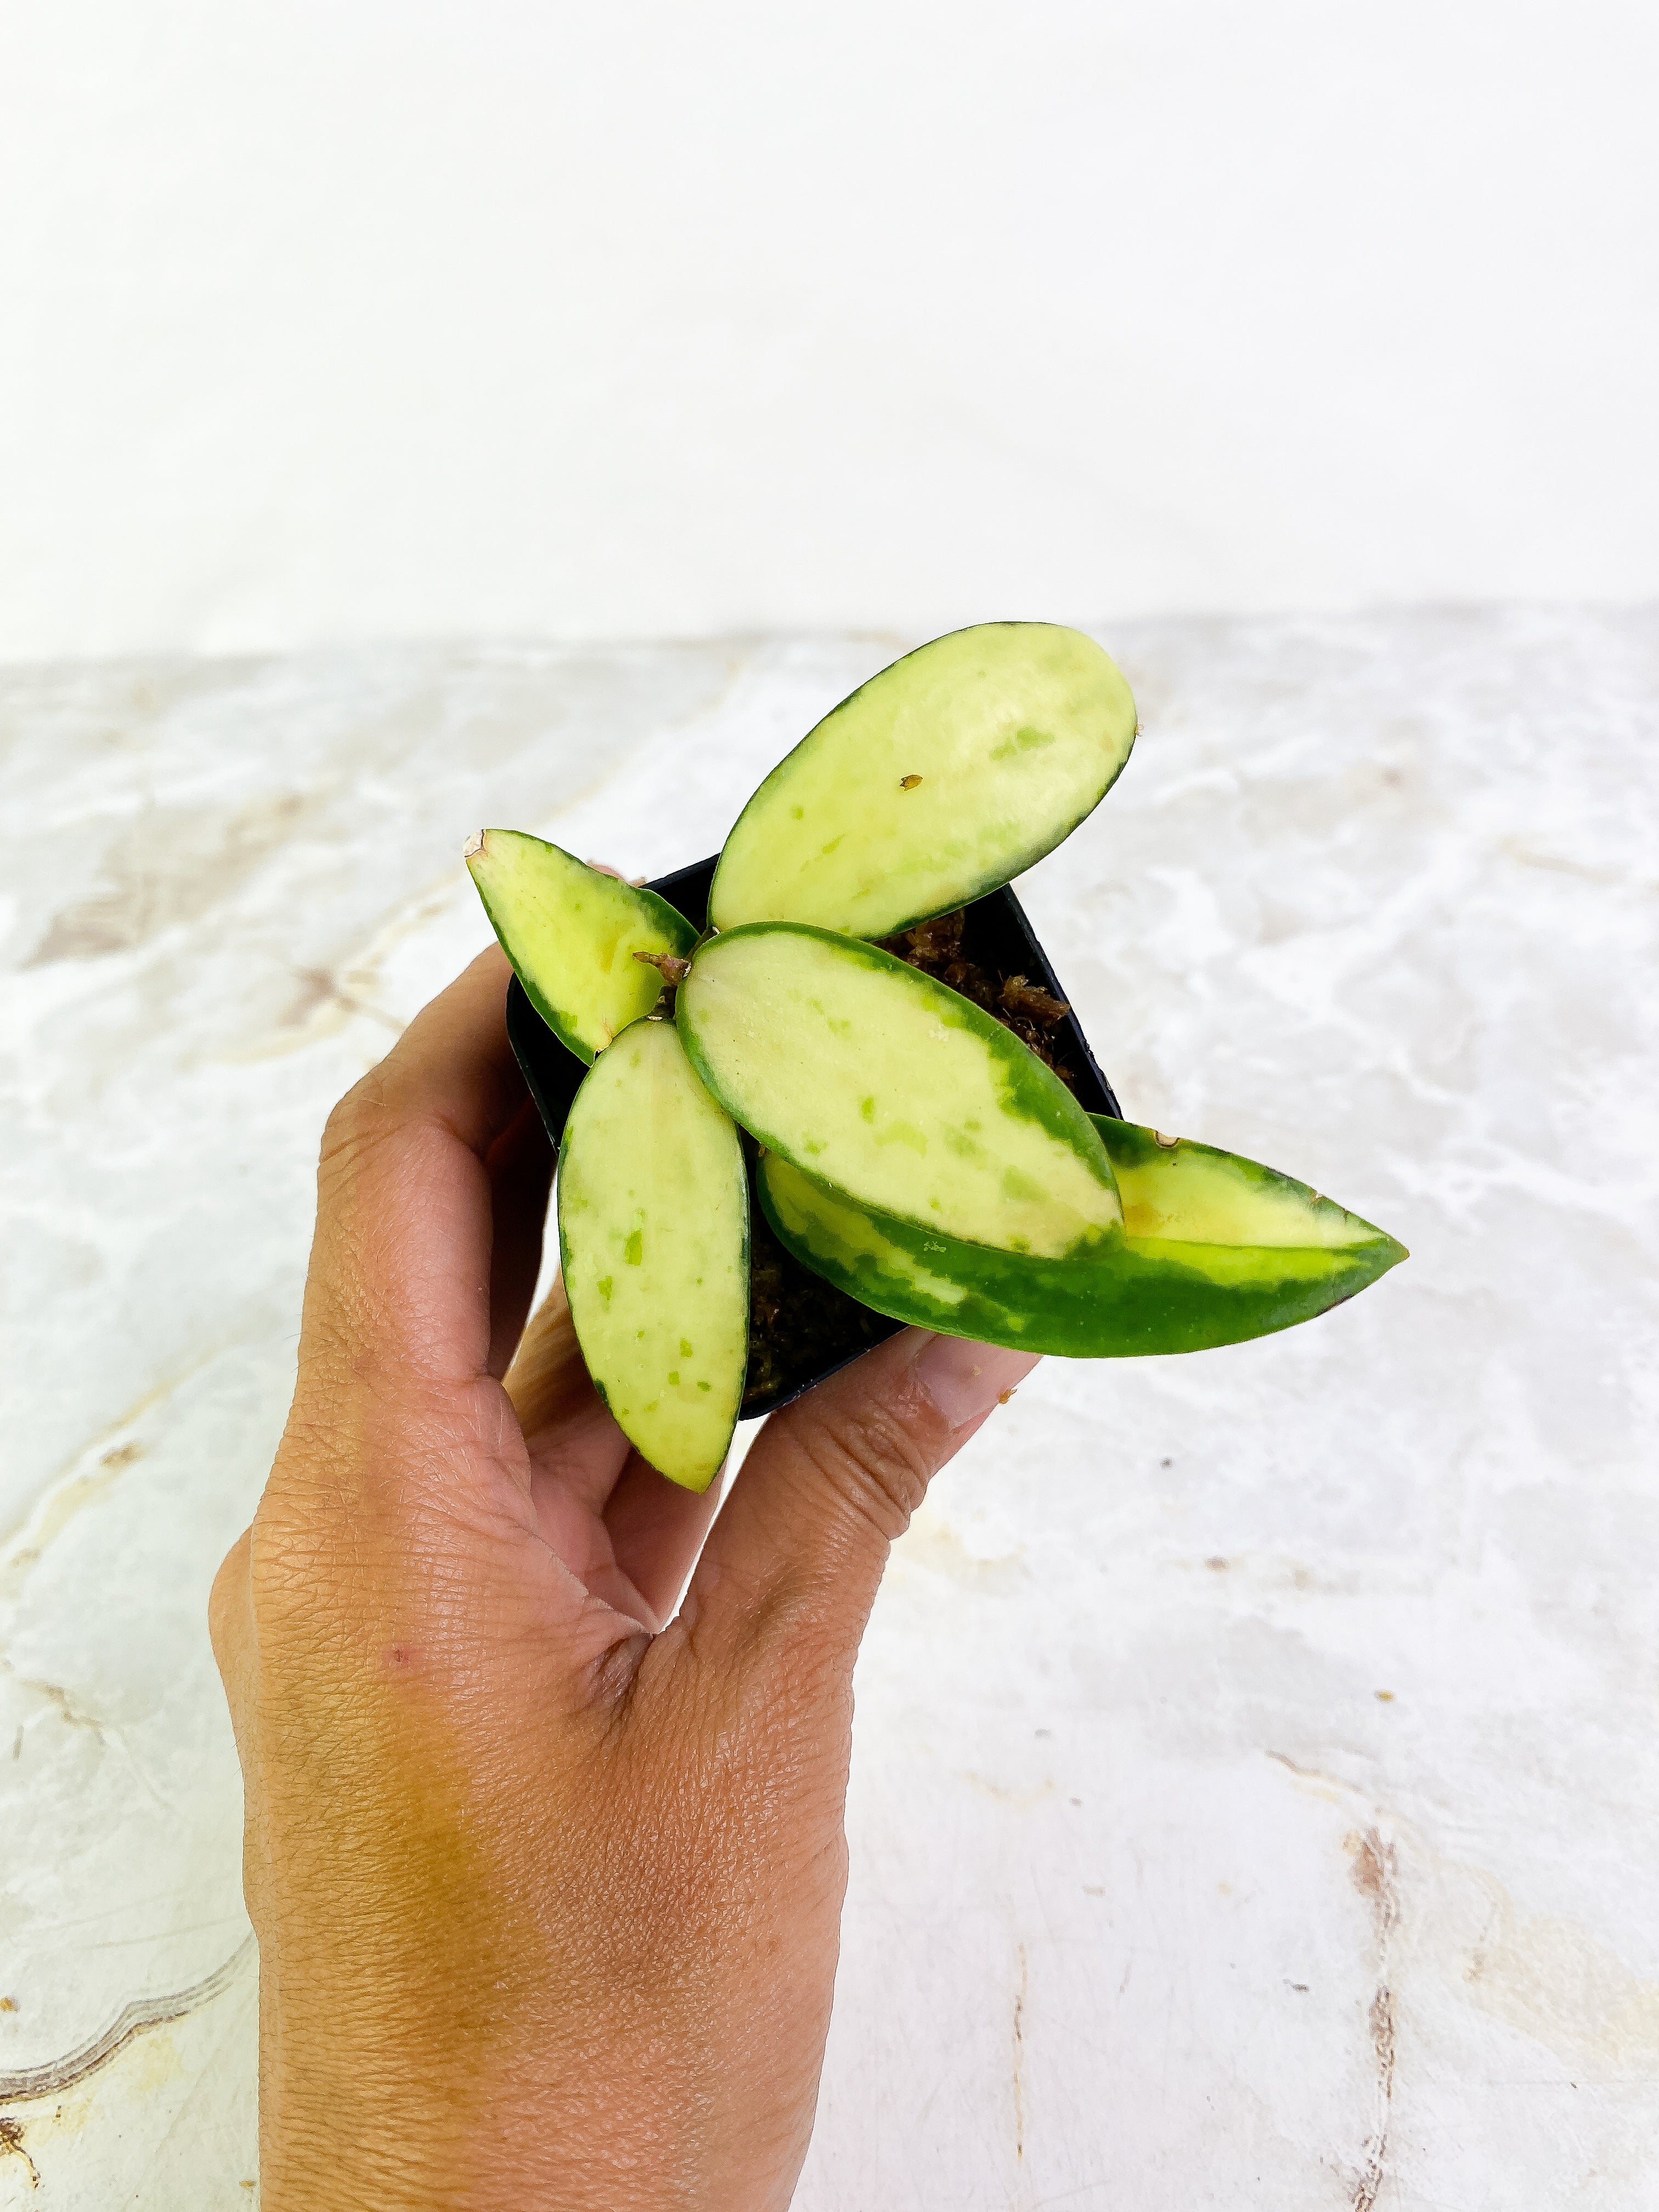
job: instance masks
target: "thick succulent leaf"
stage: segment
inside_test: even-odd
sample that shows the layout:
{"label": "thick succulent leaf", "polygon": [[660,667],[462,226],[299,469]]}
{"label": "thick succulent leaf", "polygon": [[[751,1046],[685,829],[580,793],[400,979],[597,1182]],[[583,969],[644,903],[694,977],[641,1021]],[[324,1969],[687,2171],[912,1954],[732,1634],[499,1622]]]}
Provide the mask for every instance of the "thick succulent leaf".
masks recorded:
{"label": "thick succulent leaf", "polygon": [[562,1271],[573,1321],[588,1370],[623,1433],[648,1462],[671,1480],[696,1492],[707,1487],[726,1458],[742,1398],[748,1347],[748,1188],[738,1131],[696,1079],[671,1023],[648,1020],[635,1024],[596,1060],[579,1090],[565,1125],[558,1177],[557,1207]]}
{"label": "thick succulent leaf", "polygon": [[871,945],[811,927],[759,924],[705,942],[678,992],[677,1018],[692,1063],[720,1105],[762,1143],[860,1203],[969,1243],[1052,1256],[1085,1249],[1117,1227],[1121,1215],[1107,1153],[1086,1113],[1026,1046],[964,997]]}
{"label": "thick succulent leaf", "polygon": [[684,957],[696,940],[692,925],[657,894],[629,885],[583,864],[557,847],[525,833],[492,829],[480,833],[466,850],[467,864],[495,933],[533,1005],[562,1042],[584,1060],[591,1061],[623,1029],[652,1011],[664,986],[659,971],[633,957],[636,951]]}
{"label": "thick succulent leaf", "polygon": [[766,1216],[785,1247],[834,1285],[895,1319],[987,1342],[1079,1358],[1188,1352],[1251,1339],[1310,1319],[1355,1294],[1407,1255],[1392,1237],[1302,1185],[1247,1160],[1184,1141],[1168,1146],[1152,1132],[1100,1117],[1097,1122],[1118,1173],[1126,1224],[1086,1256],[1058,1260],[990,1251],[860,1206],[770,1152],[762,1159],[757,1186]]}
{"label": "thick succulent leaf", "polygon": [[1121,672],[1101,647],[1077,630],[1035,622],[980,624],[942,637],[892,664],[830,712],[767,778],[747,803],[722,852],[710,896],[709,921],[720,931],[757,921],[797,921],[865,938],[878,938],[966,902],[1009,881],[1059,844],[1101,799],[1125,764],[1136,733],[1135,704]]}
{"label": "thick succulent leaf", "polygon": [[1391,1263],[1407,1255],[1388,1235],[1304,1184],[1265,1166],[1193,1140],[1166,1138],[1156,1131],[1110,1117],[1091,1115],[1114,1165],[1123,1209],[1125,1232],[1131,1239],[1277,1249],[1290,1249],[1351,1250],[1379,1240],[1392,1249]]}

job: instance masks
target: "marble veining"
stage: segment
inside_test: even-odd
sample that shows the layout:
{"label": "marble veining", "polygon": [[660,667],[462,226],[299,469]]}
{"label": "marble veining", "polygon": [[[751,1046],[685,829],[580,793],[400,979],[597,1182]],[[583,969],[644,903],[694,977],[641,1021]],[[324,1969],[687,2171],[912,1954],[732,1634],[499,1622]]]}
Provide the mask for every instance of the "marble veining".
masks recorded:
{"label": "marble veining", "polygon": [[[1119,786],[1087,826],[1019,888],[1129,1114],[1293,1170],[1403,1237],[1413,1259],[1358,1302],[1284,1338],[1186,1361],[1046,1364],[939,1486],[897,1553],[860,1666],[845,1957],[803,2212],[1034,2212],[1618,2209],[1659,2196],[1659,1781],[1654,1458],[1659,626],[1653,613],[1518,610],[1103,629],[1136,686],[1146,733]],[[203,1619],[210,1573],[257,1497],[289,1391],[316,1139],[327,1107],[485,936],[459,848],[480,822],[527,827],[641,874],[711,852],[759,775],[830,705],[910,641],[859,636],[599,649],[459,648],[0,671],[9,870],[0,896],[5,1445],[0,1465],[0,2204],[215,2212],[253,2203],[255,1965],[239,1894],[239,1779]]]}

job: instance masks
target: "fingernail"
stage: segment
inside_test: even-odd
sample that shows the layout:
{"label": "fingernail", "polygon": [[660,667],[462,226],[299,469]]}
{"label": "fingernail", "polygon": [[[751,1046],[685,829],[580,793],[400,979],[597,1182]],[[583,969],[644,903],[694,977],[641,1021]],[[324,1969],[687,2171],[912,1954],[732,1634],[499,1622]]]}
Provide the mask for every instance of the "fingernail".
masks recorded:
{"label": "fingernail", "polygon": [[953,1431],[983,1415],[1008,1395],[1037,1364],[1040,1356],[939,1334],[918,1354],[912,1372]]}

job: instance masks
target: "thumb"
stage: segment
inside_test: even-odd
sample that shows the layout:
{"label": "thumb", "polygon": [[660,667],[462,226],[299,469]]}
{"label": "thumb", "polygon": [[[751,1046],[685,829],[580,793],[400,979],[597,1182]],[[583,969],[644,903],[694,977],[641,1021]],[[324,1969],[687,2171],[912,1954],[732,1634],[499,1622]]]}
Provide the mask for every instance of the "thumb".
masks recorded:
{"label": "thumb", "polygon": [[720,1665],[786,1643],[797,1655],[810,1643],[814,1660],[852,1665],[890,1547],[921,1501],[932,1476],[956,1454],[1036,1364],[1036,1356],[907,1328],[769,1420],[751,1449],[702,1554],[688,1595],[685,1620],[697,1645]]}

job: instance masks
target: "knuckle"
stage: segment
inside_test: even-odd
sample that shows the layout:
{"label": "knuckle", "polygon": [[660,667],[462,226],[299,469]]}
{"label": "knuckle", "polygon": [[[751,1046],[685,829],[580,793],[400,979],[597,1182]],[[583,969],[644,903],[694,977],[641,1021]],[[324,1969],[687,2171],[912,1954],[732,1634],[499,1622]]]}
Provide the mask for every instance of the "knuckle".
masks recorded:
{"label": "knuckle", "polygon": [[830,1412],[817,1412],[801,1422],[795,1444],[845,1509],[869,1524],[885,1545],[897,1540],[922,1501],[933,1469],[933,1456],[897,1407],[879,1397],[846,1403]]}
{"label": "knuckle", "polygon": [[210,1591],[208,1613],[210,1637],[216,1661],[222,1676],[239,1646],[245,1620],[248,1583],[250,1533],[246,1531],[228,1552],[216,1572]]}
{"label": "knuckle", "polygon": [[397,1125],[381,1068],[376,1068],[362,1078],[335,1103],[325,1124],[320,1152],[320,1166],[324,1172],[346,1168],[386,1138]]}

